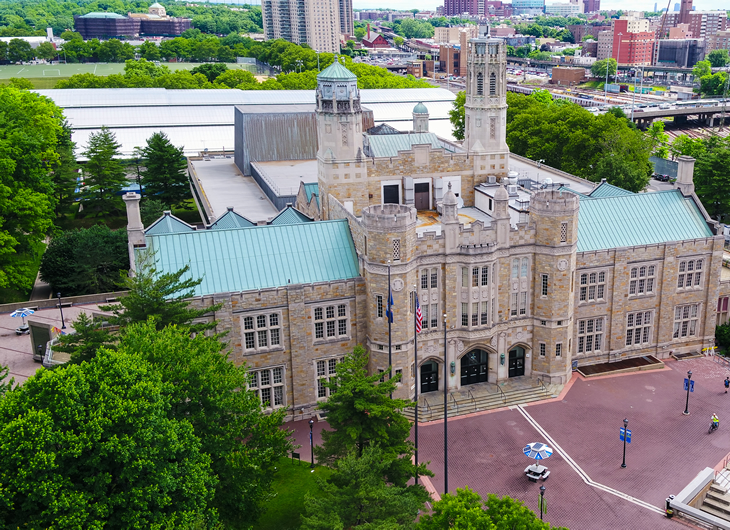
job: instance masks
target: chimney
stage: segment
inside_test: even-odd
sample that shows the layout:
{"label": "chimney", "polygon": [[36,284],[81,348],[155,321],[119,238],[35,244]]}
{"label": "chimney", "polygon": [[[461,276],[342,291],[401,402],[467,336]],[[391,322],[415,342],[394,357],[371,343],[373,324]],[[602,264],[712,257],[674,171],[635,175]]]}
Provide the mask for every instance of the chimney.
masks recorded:
{"label": "chimney", "polygon": [[371,40],[370,35],[370,24],[368,21],[367,26],[367,40],[369,41]]}
{"label": "chimney", "polygon": [[127,229],[128,237],[128,246],[130,265],[130,275],[134,275],[136,269],[135,258],[135,248],[146,248],[146,241],[144,231],[144,227],[142,223],[139,205],[141,199],[140,195],[134,192],[128,192],[123,196],[126,206],[128,221]]}
{"label": "chimney", "polygon": [[681,191],[683,195],[688,196],[694,192],[693,176],[695,159],[689,156],[682,155],[677,158],[678,167],[677,176],[675,187]]}

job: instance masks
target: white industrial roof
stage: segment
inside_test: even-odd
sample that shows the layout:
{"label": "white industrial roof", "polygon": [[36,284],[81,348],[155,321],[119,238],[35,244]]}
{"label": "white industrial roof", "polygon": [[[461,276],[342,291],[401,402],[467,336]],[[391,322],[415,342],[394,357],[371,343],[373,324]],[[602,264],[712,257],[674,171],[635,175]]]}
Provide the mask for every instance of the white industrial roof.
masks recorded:
{"label": "white industrial roof", "polygon": [[[155,132],[164,131],[175,145],[183,146],[186,154],[194,154],[206,149],[216,151],[224,148],[232,151],[234,146],[234,106],[299,105],[314,105],[315,93],[309,90],[277,91],[207,90],[203,89],[171,90],[157,88],[123,89],[66,89],[40,90],[36,92],[52,99],[58,106],[62,107],[72,129],[78,152],[82,152],[88,142],[89,135],[105,126],[115,133],[124,155],[131,155],[135,147],[144,146],[147,139]],[[372,110],[375,124],[388,123],[400,130],[412,130],[412,109],[419,102],[423,102],[429,110],[431,131],[444,138],[453,140],[448,114],[455,96],[451,91],[439,88],[427,89],[361,89],[362,105]]]}

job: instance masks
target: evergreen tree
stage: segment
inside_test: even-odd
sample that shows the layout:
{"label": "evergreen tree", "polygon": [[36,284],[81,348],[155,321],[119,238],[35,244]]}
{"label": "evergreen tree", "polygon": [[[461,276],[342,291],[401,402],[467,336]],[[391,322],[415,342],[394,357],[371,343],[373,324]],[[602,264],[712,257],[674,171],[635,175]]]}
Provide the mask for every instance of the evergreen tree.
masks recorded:
{"label": "evergreen tree", "polygon": [[121,298],[118,304],[100,306],[100,310],[112,312],[114,316],[109,318],[109,322],[122,328],[134,323],[145,322],[152,317],[158,330],[170,325],[175,325],[186,328],[191,332],[200,332],[215,328],[216,321],[196,323],[191,323],[208,313],[218,311],[223,305],[218,304],[200,309],[190,307],[189,299],[195,295],[194,288],[201,283],[202,279],[183,278],[189,271],[189,265],[173,273],[159,274],[149,257],[139,260],[136,275],[123,279],[121,286],[129,291],[127,295]]}
{"label": "evergreen tree", "polygon": [[327,411],[327,422],[335,430],[322,432],[323,444],[314,449],[318,462],[336,467],[340,459],[344,458],[352,451],[357,457],[362,456],[366,448],[376,444],[380,446],[384,456],[389,462],[386,474],[388,481],[402,488],[415,475],[431,475],[423,463],[416,469],[412,463],[413,443],[408,440],[411,428],[409,421],[400,410],[414,405],[410,400],[391,398],[401,376],[380,382],[381,374],[367,375],[368,356],[363,347],[358,345],[336,368],[336,375],[324,384],[331,392],[329,399],[319,404],[319,408]]}
{"label": "evergreen tree", "polygon": [[74,152],[76,144],[71,139],[71,128],[65,120],[62,125],[62,130],[58,133],[57,150],[59,158],[54,166],[52,176],[54,187],[54,193],[56,200],[56,215],[59,215],[72,204],[76,196],[76,189],[78,185],[78,165],[75,158]]}
{"label": "evergreen tree", "polygon": [[146,168],[143,172],[142,179],[145,194],[149,197],[153,197],[169,206],[183,207],[190,196],[190,190],[188,178],[186,173],[187,165],[183,152],[183,147],[174,147],[164,132],[159,132],[152,135],[147,141],[147,145],[143,150],[143,155],[145,159]]}
{"label": "evergreen tree", "polygon": [[117,195],[127,183],[126,174],[118,158],[120,145],[116,140],[114,133],[110,132],[108,128],[102,127],[101,132],[90,134],[88,146],[83,154],[88,160],[84,168],[85,179],[84,183],[88,190],[84,208],[99,214],[106,214],[118,211],[123,209],[122,199]]}
{"label": "evergreen tree", "polygon": [[91,318],[85,312],[81,312],[77,318],[71,325],[75,332],[59,336],[57,343],[52,347],[53,351],[63,352],[70,354],[70,363],[77,364],[90,360],[95,357],[96,353],[101,346],[109,350],[116,349],[116,336],[109,333],[108,329],[103,329],[101,320],[98,318]]}

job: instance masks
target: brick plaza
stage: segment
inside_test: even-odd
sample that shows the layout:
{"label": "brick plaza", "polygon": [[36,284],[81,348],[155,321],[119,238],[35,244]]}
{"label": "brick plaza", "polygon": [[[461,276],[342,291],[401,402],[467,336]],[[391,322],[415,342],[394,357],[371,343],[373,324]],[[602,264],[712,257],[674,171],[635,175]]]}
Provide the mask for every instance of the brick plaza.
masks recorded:
{"label": "brick plaza", "polygon": [[[544,430],[592,481],[607,488],[588,485],[580,474],[557,451],[544,463],[551,471],[550,477],[542,483],[530,483],[522,472],[531,462],[521,451],[528,442],[548,442],[517,408],[449,419],[449,487],[451,492],[466,485],[482,494],[510,495],[523,501],[531,510],[536,510],[540,484],[545,485],[548,508],[547,521],[576,530],[617,528],[642,530],[687,527],[682,523],[662,516],[664,498],[671,494],[677,494],[705,467],[715,467],[724,461],[730,450],[730,394],[725,394],[722,382],[729,372],[709,359],[670,361],[663,370],[587,379],[574,375],[572,386],[557,399],[523,406],[523,411]],[[436,475],[430,480],[438,493],[443,492],[443,422],[435,421],[419,425],[419,456]],[[295,442],[301,445],[301,458],[309,462],[310,457],[307,421],[286,424],[295,429]],[[620,469],[623,448],[618,432],[624,418],[628,418],[633,442],[627,446],[627,469]],[[690,369],[696,382],[689,404],[690,416],[683,416],[686,394],[683,390],[683,379]],[[720,431],[709,435],[706,431],[713,413],[717,413],[721,421]],[[328,426],[320,421],[314,425],[314,443],[321,443],[320,431]],[[644,503],[640,505],[604,489],[611,489]]]}

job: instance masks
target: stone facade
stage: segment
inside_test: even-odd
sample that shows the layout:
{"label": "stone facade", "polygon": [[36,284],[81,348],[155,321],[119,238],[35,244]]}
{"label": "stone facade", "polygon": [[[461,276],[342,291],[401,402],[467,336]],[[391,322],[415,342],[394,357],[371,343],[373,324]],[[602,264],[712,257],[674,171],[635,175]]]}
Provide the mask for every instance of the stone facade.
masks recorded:
{"label": "stone facade", "polygon": [[[504,186],[510,157],[504,142],[504,127],[497,129],[500,138],[491,138],[488,126],[477,126],[475,121],[492,117],[504,124],[503,46],[482,35],[469,42],[471,66],[467,88],[467,136],[464,149],[452,152],[432,145],[414,145],[392,157],[364,158],[358,90],[354,80],[331,70],[321,80],[317,92],[319,205],[300,188],[297,208],[320,220],[347,219],[358,260],[359,279],[218,295],[213,298],[226,304],[218,315],[218,332],[227,331],[231,358],[258,373],[254,388],[275,407],[286,407],[289,418],[308,417],[327,392],[317,381],[329,377],[339,359],[360,343],[370,352],[370,373],[391,368],[403,377],[395,396],[408,399],[418,392],[455,389],[474,383],[500,383],[512,377],[539,379],[545,383],[567,383],[573,366],[648,355],[665,358],[674,353],[698,352],[713,345],[719,298],[730,295],[730,280],[721,281],[723,236],[586,252],[578,252],[579,198],[574,194],[551,188],[537,190],[530,195],[529,214],[510,219],[509,193]],[[488,222],[477,220],[464,224],[457,209],[475,205],[475,187],[488,181],[493,188]],[[408,179],[428,185],[430,215],[439,219],[433,230],[419,226],[420,215],[408,193]],[[693,193],[692,159],[680,159],[679,193],[697,205],[709,226],[718,232]],[[480,96],[476,75],[481,72],[488,78],[498,72],[494,98]],[[423,328],[414,352],[414,320],[416,296],[423,311]],[[386,200],[386,185],[398,185],[397,201]],[[388,329],[388,295],[392,294],[394,321]],[[444,366],[450,375],[443,380]]]}

